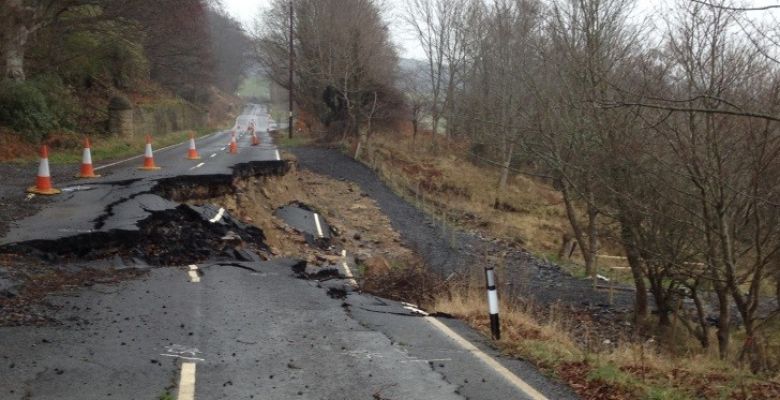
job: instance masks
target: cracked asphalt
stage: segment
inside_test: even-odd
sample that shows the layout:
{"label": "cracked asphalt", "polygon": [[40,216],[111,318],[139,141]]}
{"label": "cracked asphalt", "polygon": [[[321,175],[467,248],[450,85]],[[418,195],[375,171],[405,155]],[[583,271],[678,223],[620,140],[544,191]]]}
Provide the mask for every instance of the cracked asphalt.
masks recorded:
{"label": "cracked asphalt", "polygon": [[[205,262],[159,268],[148,254],[136,254],[129,266],[149,270],[142,278],[109,285],[99,284],[69,290],[48,297],[47,302],[58,323],[45,326],[0,327],[0,399],[157,399],[167,393],[177,399],[487,399],[575,398],[570,390],[544,376],[523,361],[501,358],[483,338],[458,321],[420,316],[401,304],[350,291],[345,280],[337,279],[321,282],[298,278],[293,269],[300,261],[272,258],[259,243],[255,247],[207,254]],[[136,169],[139,159],[101,169],[102,179],[79,184],[90,189],[74,190],[43,204],[40,212],[15,222],[0,243],[10,249],[23,244],[43,252],[65,242],[85,247],[106,245],[99,241],[123,231],[120,241],[133,241],[147,229],[145,223],[163,213],[184,212],[198,224],[173,232],[206,241],[206,233],[180,232],[215,225],[214,234],[227,243],[237,234],[260,236],[216,205],[183,209],[171,194],[181,188],[166,187],[166,179],[178,179],[185,186],[206,182],[205,187],[216,189],[243,175],[287,173],[287,168],[265,132],[267,121],[263,106],[249,106],[236,124],[255,119],[263,145],[250,148],[248,134],[239,138],[239,155],[227,154],[229,135],[221,131],[197,141],[201,161],[185,161],[186,143],[154,154],[162,170],[147,174]],[[91,260],[89,264],[118,268],[116,257]],[[542,395],[521,390],[506,374],[522,380]],[[183,253],[192,252],[185,244],[160,240],[157,246],[180,247]],[[495,358],[503,367],[499,369],[483,361],[482,356]],[[347,296],[328,296],[328,288],[339,288]],[[469,340],[474,348],[463,347],[452,335]],[[171,221],[165,221],[163,232],[171,231]]]}

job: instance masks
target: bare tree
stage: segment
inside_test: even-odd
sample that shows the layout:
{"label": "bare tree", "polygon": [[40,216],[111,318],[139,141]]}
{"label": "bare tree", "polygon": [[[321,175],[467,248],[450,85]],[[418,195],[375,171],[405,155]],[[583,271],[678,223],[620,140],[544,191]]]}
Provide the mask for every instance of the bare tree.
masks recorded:
{"label": "bare tree", "polygon": [[465,34],[463,27],[463,21],[469,1],[465,0],[408,0],[406,4],[406,21],[416,34],[420,44],[426,55],[428,66],[427,73],[430,84],[431,97],[429,114],[432,122],[432,144],[435,148],[435,137],[439,132],[439,126],[443,116],[452,111],[452,99],[457,81],[465,62],[466,49]]}
{"label": "bare tree", "polygon": [[[299,106],[319,116],[323,123],[343,136],[359,136],[364,122],[375,117],[375,112],[391,99],[397,56],[376,3],[370,0],[332,0],[324,1],[304,0],[295,2],[296,101]],[[256,42],[258,61],[266,67],[272,80],[284,87],[288,86],[286,75],[288,15],[287,1],[276,1],[271,9],[259,23]]]}
{"label": "bare tree", "polygon": [[404,94],[406,99],[407,117],[412,126],[412,139],[414,144],[417,138],[421,123],[425,114],[424,111],[427,105],[428,97],[428,93],[427,86],[424,81],[425,78],[421,70],[412,70],[400,75],[399,81],[397,85]]}
{"label": "bare tree", "polygon": [[96,3],[95,1],[71,0],[4,0],[0,5],[0,52],[3,64],[3,78],[19,81],[25,80],[25,56],[31,36],[69,10],[82,5]]}

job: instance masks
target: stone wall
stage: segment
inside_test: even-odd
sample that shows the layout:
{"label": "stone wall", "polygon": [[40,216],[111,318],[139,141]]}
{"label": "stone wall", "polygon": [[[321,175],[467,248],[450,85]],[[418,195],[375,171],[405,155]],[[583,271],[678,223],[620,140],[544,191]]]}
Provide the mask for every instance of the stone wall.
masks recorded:
{"label": "stone wall", "polygon": [[133,131],[135,135],[157,134],[177,131],[198,129],[207,126],[209,122],[208,112],[202,109],[185,102],[175,101],[168,101],[159,103],[139,105],[133,111]]}

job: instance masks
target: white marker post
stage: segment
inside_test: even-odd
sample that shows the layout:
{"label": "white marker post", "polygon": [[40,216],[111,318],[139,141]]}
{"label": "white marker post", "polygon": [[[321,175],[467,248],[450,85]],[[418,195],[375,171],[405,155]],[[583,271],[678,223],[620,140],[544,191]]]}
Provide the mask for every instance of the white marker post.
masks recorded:
{"label": "white marker post", "polygon": [[500,333],[499,310],[497,290],[496,285],[495,272],[493,267],[486,267],[485,270],[487,285],[488,297],[489,313],[492,336],[494,340],[500,340]]}

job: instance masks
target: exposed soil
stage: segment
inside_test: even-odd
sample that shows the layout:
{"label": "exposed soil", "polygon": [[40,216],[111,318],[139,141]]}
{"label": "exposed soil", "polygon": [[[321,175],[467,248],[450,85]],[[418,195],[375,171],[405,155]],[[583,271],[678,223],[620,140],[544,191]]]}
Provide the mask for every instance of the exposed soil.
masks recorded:
{"label": "exposed soil", "polygon": [[572,316],[584,322],[591,321],[595,322],[599,331],[614,343],[630,333],[628,320],[633,302],[633,293],[625,287],[617,287],[614,291],[594,289],[591,281],[575,278],[556,265],[533,256],[517,244],[490,238],[477,231],[453,230],[401,198],[379,179],[374,171],[334,149],[314,147],[292,149],[303,169],[355,184],[376,202],[395,230],[400,232],[404,245],[416,251],[433,272],[445,277],[457,274],[481,273],[482,268],[489,263],[497,267],[502,282],[501,289],[512,297],[521,296],[537,305],[540,310],[549,309],[550,305],[558,304],[570,309]]}
{"label": "exposed soil", "polygon": [[[300,258],[312,265],[323,266],[339,262],[343,259],[340,252],[343,248],[363,270],[355,273],[389,269],[389,265],[412,265],[418,261],[413,251],[404,245],[399,234],[374,200],[360,190],[358,186],[349,182],[336,180],[306,171],[294,170],[290,173],[282,176],[252,178],[237,182],[236,193],[209,200],[226,208],[228,212],[245,222],[257,225],[266,234],[266,241],[273,255]],[[332,240],[313,246],[307,242],[305,235],[289,226],[273,213],[278,209],[293,204],[320,214],[331,229]]]}

